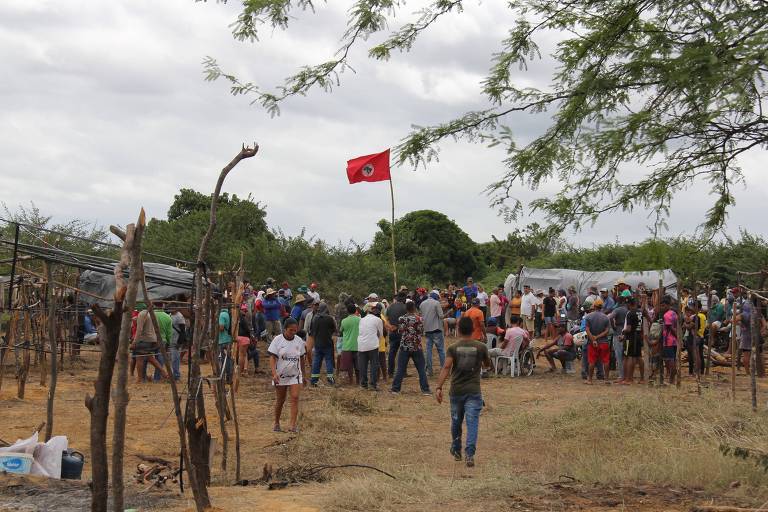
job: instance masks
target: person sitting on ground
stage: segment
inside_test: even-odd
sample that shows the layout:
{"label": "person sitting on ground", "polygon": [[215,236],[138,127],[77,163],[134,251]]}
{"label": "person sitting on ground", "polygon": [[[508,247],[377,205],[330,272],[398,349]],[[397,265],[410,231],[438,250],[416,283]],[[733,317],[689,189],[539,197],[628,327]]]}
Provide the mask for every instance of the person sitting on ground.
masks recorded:
{"label": "person sitting on ground", "polygon": [[556,370],[555,359],[560,360],[562,367],[562,372],[566,374],[566,363],[575,360],[576,356],[576,351],[572,335],[568,332],[566,323],[561,322],[557,327],[557,337],[549,343],[538,350],[537,357],[543,353],[545,356],[550,366],[549,372],[553,372]]}
{"label": "person sitting on ground", "polygon": [[291,317],[285,320],[284,332],[273,339],[268,348],[273,385],[275,386],[276,396],[273,432],[281,432],[280,420],[284,403],[288,394],[290,393],[290,432],[298,432],[297,424],[299,408],[299,400],[301,388],[306,387],[307,382],[304,378],[306,363],[306,348],[304,340],[298,334],[298,322]]}
{"label": "person sitting on ground", "polygon": [[525,329],[521,328],[522,320],[517,316],[510,317],[510,327],[504,332],[504,337],[499,345],[495,348],[489,350],[489,356],[494,360],[494,368],[496,365],[496,359],[501,356],[508,357],[512,356],[515,350],[515,346],[520,348],[517,350],[524,350],[528,345],[530,341],[529,334]]}

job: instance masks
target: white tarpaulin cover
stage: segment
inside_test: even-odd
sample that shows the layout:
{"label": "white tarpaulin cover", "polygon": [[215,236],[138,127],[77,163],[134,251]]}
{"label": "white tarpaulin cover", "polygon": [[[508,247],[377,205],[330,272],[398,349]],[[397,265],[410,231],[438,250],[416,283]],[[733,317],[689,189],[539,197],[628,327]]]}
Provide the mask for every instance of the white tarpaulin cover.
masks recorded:
{"label": "white tarpaulin cover", "polygon": [[666,294],[677,297],[677,277],[671,270],[631,272],[611,271],[593,272],[568,269],[542,269],[523,267],[519,275],[510,274],[505,281],[505,292],[510,298],[514,289],[522,290],[524,285],[530,285],[534,289],[542,289],[546,292],[551,287],[557,290],[562,289],[566,290],[571,286],[575,287],[579,296],[583,298],[587,296],[590,287],[613,289],[620,279],[635,289],[640,283],[644,283],[647,289],[654,290],[658,288],[659,279],[662,279]]}

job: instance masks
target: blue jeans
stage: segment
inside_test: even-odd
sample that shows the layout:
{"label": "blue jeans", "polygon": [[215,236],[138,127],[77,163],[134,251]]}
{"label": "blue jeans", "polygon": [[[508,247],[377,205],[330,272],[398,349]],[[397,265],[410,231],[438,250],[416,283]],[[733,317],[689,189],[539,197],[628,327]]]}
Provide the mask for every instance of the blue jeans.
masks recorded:
{"label": "blue jeans", "polygon": [[623,342],[619,340],[619,336],[614,334],[613,341],[613,348],[615,360],[616,368],[620,380],[624,380],[624,369],[623,365],[624,353],[624,346]]}
{"label": "blue jeans", "polygon": [[432,366],[433,363],[432,352],[433,343],[436,348],[438,353],[441,369],[444,365],[445,361],[444,335],[441,330],[425,333],[426,339],[426,370],[428,374],[432,374],[433,371]]}
{"label": "blue jeans", "polygon": [[389,343],[388,366],[388,374],[391,378],[395,372],[395,368],[396,356],[400,347],[401,335],[396,332],[390,332],[389,335]]}
{"label": "blue jeans", "polygon": [[323,361],[325,361],[326,375],[328,382],[332,384],[334,381],[334,351],[332,346],[324,348],[315,346],[313,349],[313,356],[310,382],[313,384],[317,383],[320,377],[320,371]]}
{"label": "blue jeans", "polygon": [[426,393],[430,391],[425,370],[424,354],[421,350],[409,351],[401,349],[398,354],[397,361],[397,367],[391,390],[395,392],[399,392],[409,359],[413,359],[418,374],[421,391]]}
{"label": "blue jeans", "polygon": [[467,431],[465,452],[466,456],[474,456],[478,437],[479,419],[480,413],[483,407],[483,400],[481,394],[469,394],[465,395],[450,395],[452,448],[456,452],[461,453],[462,431],[462,425],[466,417],[466,425]]}
{"label": "blue jeans", "polygon": [[[166,350],[169,355],[171,360],[172,374],[175,380],[180,380],[181,376],[180,371],[180,353],[177,346],[166,347]],[[153,377],[153,382],[159,382],[162,378],[162,373],[155,367]],[[164,367],[165,361],[158,348],[158,353],[156,358],[160,365]]]}

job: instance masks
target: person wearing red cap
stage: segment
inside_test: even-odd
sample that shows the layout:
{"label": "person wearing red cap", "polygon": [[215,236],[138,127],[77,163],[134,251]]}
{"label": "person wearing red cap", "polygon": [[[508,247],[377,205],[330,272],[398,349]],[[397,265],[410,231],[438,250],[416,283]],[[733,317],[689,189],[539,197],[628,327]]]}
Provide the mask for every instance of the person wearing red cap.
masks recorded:
{"label": "person wearing red cap", "polygon": [[291,302],[293,297],[291,288],[289,287],[289,283],[287,282],[283,282],[279,291],[278,290],[278,294],[282,295],[289,303]]}
{"label": "person wearing red cap", "polygon": [[309,287],[309,289],[307,293],[309,296],[313,298],[315,303],[319,303],[320,301],[320,295],[318,291],[318,285],[316,282],[312,282]]}

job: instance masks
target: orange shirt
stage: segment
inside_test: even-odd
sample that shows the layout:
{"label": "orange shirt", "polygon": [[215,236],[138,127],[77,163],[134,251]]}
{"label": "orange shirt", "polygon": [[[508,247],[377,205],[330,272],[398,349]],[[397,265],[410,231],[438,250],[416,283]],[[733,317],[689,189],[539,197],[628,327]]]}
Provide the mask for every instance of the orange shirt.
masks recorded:
{"label": "orange shirt", "polygon": [[520,316],[521,311],[522,299],[521,297],[513,297],[510,302],[510,306],[511,314],[512,315]]}
{"label": "orange shirt", "polygon": [[470,309],[463,313],[463,316],[469,317],[473,323],[472,339],[484,342],[486,337],[485,335],[484,316],[482,312],[479,308],[475,307],[471,307]]}

